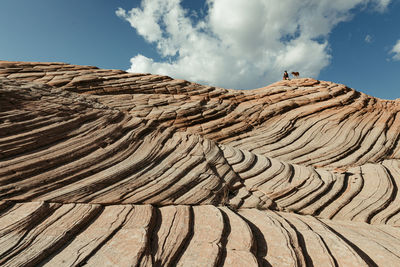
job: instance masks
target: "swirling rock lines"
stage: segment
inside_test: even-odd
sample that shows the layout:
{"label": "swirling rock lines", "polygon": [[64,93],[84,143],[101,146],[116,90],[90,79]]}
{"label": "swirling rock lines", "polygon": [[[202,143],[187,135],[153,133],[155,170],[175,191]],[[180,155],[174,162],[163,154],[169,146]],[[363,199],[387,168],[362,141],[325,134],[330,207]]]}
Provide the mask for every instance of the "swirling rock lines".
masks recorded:
{"label": "swirling rock lines", "polygon": [[398,184],[400,180],[398,101],[376,99],[342,85],[307,78],[280,82],[254,90],[234,90],[202,85],[153,74],[132,74],[117,70],[104,70],[94,67],[70,65],[61,63],[0,62],[0,266],[80,266],[84,265],[209,266],[390,266],[399,264],[400,213]]}

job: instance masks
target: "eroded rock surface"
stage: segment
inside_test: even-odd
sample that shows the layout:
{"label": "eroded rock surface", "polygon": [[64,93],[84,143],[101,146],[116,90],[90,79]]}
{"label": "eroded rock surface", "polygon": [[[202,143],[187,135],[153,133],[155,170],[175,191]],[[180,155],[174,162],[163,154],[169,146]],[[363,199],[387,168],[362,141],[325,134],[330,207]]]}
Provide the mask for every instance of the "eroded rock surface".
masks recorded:
{"label": "eroded rock surface", "polygon": [[400,181],[400,115],[400,102],[377,99],[338,84],[310,79],[283,81],[255,90],[236,90],[205,86],[164,76],[145,74],[131,74],[117,70],[104,70],[93,67],[54,63],[0,62],[0,265],[11,266],[145,266],[395,266],[400,264],[400,195],[397,185]]}

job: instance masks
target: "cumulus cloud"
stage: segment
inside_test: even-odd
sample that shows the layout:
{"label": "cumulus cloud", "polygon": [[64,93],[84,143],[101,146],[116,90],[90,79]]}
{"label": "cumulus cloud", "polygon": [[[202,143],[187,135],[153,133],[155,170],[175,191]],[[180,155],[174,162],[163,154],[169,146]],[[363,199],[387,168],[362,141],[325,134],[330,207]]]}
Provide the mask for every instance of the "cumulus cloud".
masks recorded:
{"label": "cumulus cloud", "polygon": [[391,54],[395,54],[392,57],[392,59],[397,61],[400,60],[400,40],[398,40],[396,44],[395,44],[390,52]]}
{"label": "cumulus cloud", "polygon": [[207,12],[205,16],[194,20],[189,11],[183,8],[180,0],[143,0],[140,7],[127,11],[121,8],[116,11],[117,15],[127,21],[148,42],[156,45],[161,61],[157,61],[140,54],[131,58],[130,72],[147,72],[167,75],[192,81],[229,88],[256,88],[280,79],[283,70],[299,71],[302,76],[317,77],[322,69],[329,65],[331,57],[329,49],[328,36],[332,29],[339,23],[351,19],[353,9],[360,5],[372,4],[379,10],[384,10],[391,0],[310,0],[306,1],[288,0],[281,1],[271,0],[206,0]]}

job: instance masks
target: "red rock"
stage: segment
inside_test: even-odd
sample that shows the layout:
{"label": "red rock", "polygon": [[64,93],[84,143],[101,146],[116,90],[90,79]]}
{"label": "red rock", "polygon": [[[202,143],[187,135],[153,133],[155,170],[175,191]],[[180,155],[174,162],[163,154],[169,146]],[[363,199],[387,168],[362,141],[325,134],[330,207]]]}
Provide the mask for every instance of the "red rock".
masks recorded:
{"label": "red rock", "polygon": [[398,192],[400,177],[400,145],[399,100],[383,100],[371,97],[342,85],[308,78],[277,82],[266,87],[252,90],[234,90],[202,85],[153,74],[132,74],[117,70],[103,70],[95,67],[70,65],[62,63],[0,62],[0,265],[13,266],[58,265],[62,266],[81,265],[215,266],[304,266],[312,264],[316,266],[396,266],[400,261],[400,196]]}

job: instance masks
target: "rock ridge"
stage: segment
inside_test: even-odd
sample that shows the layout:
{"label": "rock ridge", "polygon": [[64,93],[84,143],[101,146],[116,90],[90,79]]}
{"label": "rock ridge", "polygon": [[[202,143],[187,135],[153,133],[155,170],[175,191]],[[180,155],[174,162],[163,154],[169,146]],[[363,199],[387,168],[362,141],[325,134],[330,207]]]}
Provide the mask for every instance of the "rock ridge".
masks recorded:
{"label": "rock ridge", "polygon": [[123,71],[57,63],[0,61],[0,266],[80,266],[84,265],[151,266],[310,266],[314,265],[351,266],[387,266],[400,264],[400,194],[397,187],[400,181],[399,136],[400,130],[399,101],[374,98],[340,84],[308,78],[280,81],[265,87],[251,90],[235,90],[203,85],[160,75],[127,73]]}

